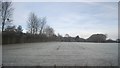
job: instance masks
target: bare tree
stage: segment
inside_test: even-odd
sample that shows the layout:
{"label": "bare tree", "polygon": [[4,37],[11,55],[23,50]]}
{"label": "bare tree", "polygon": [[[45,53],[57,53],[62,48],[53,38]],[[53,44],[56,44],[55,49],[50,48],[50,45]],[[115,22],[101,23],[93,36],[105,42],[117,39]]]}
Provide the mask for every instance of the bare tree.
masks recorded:
{"label": "bare tree", "polygon": [[28,29],[31,34],[37,34],[40,24],[39,18],[33,13],[30,13],[30,15],[28,19]]}
{"label": "bare tree", "polygon": [[16,26],[12,25],[14,26],[7,26],[5,30],[5,31],[16,32]]}
{"label": "bare tree", "polygon": [[46,17],[45,17],[41,19],[40,26],[40,36],[43,32],[43,30],[46,24]]}
{"label": "bare tree", "polygon": [[0,31],[2,31],[1,26],[2,28],[2,1],[0,1]]}
{"label": "bare tree", "polygon": [[43,31],[46,36],[50,37],[54,35],[54,29],[52,27],[48,26],[43,30]]}
{"label": "bare tree", "polygon": [[69,34],[65,34],[65,37],[70,37]]}
{"label": "bare tree", "polygon": [[17,32],[20,33],[23,31],[22,26],[20,24],[17,28]]}
{"label": "bare tree", "polygon": [[105,34],[94,34],[90,36],[87,40],[87,41],[92,42],[105,42],[107,37],[107,35]]}
{"label": "bare tree", "polygon": [[1,14],[2,18],[1,16],[2,20],[2,31],[4,31],[5,27],[5,25],[8,23],[6,22],[11,22],[12,21],[11,18],[13,10],[12,6],[12,2],[2,2],[2,7]]}

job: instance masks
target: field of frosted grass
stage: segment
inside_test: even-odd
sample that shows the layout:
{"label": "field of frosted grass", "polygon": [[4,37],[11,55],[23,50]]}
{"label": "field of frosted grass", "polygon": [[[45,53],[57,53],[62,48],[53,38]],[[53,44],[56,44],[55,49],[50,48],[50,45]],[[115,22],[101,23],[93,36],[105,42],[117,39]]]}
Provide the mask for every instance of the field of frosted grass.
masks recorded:
{"label": "field of frosted grass", "polygon": [[118,43],[90,43],[72,42],[48,42],[44,43],[32,43],[18,44],[4,45],[3,48],[3,65],[8,66],[54,66],[52,65],[61,66],[112,66],[117,66],[118,64]]}
{"label": "field of frosted grass", "polygon": [[2,45],[0,43],[0,68],[2,65]]}

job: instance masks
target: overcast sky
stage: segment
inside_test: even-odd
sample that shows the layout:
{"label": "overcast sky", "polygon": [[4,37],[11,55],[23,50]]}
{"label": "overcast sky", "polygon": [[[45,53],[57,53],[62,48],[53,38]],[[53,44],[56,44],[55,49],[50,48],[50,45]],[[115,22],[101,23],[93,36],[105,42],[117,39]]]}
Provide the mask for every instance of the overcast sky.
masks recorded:
{"label": "overcast sky", "polygon": [[118,38],[118,4],[117,2],[14,2],[13,4],[14,10],[15,8],[13,18],[14,19],[13,23],[16,25],[22,25],[24,29],[24,33],[26,31],[27,21],[26,23],[29,14],[30,12],[34,12],[38,17],[47,17],[47,24],[51,26],[55,31],[56,34],[59,33],[64,36],[66,33],[70,35],[71,36],[76,37],[74,36],[78,35],[83,38],[87,38],[91,35],[93,34],[100,33],[107,34],[109,38],[116,39]]}
{"label": "overcast sky", "polygon": [[118,2],[120,0],[11,0],[14,2],[34,2],[32,1],[37,2]]}

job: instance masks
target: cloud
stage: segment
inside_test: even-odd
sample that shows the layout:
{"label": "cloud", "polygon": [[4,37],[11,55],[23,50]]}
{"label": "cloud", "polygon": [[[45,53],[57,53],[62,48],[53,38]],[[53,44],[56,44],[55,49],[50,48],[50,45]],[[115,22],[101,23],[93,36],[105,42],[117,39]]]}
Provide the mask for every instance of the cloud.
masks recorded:
{"label": "cloud", "polygon": [[17,2],[14,2],[13,5],[14,9],[13,20],[13,24],[16,25],[22,25],[23,29],[26,30],[27,20],[28,16],[30,11],[26,9],[24,9],[25,4]]}
{"label": "cloud", "polygon": [[14,2],[118,2],[120,0],[33,0],[35,1],[31,0],[11,0]]}
{"label": "cloud", "polygon": [[14,8],[15,6],[14,19],[14,23],[17,25],[22,25],[25,30],[26,28],[27,22],[26,24],[27,18],[28,16],[31,11],[36,13],[39,17],[47,16],[47,24],[51,26],[55,31],[56,34],[59,33],[63,35],[63,36],[67,33],[71,35],[72,36],[80,35],[80,37],[87,38],[92,34],[97,33],[104,33],[108,34],[110,38],[117,38],[117,23],[118,25],[117,18],[117,3],[112,2],[105,2],[107,3],[101,2],[102,3],[96,2],[81,2],[77,3],[75,2],[71,3],[65,2],[67,3],[61,2],[62,3],[56,2],[52,3],[48,2],[49,3],[41,2],[18,2],[16,3],[15,1]]}

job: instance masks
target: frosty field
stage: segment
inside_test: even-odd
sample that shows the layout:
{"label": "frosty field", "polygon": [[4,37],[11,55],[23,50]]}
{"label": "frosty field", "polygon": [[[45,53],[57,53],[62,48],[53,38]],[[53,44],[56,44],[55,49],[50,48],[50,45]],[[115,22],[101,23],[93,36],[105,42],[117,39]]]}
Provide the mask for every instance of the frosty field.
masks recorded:
{"label": "frosty field", "polygon": [[0,43],[0,68],[2,65],[2,45]]}
{"label": "frosty field", "polygon": [[2,62],[3,60],[3,65],[8,66],[54,66],[52,65],[61,66],[112,66],[117,66],[118,64],[118,44],[116,43],[90,43],[72,42],[49,42],[45,43],[32,43],[18,44],[4,45],[3,48],[3,57]]}

